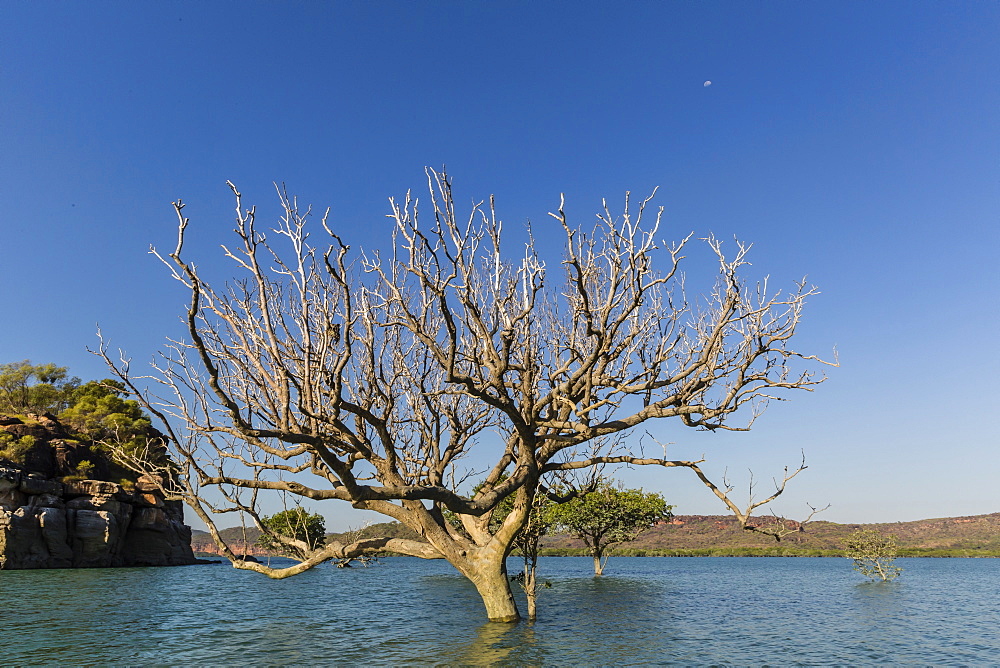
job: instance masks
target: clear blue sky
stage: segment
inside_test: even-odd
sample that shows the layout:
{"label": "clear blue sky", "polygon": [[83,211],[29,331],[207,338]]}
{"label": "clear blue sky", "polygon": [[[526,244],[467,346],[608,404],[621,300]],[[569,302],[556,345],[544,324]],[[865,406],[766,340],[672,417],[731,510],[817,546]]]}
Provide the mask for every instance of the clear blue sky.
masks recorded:
{"label": "clear blue sky", "polygon": [[[658,184],[669,235],[713,232],[754,242],[753,267],[783,284],[805,275],[823,291],[809,306],[798,347],[824,355],[837,347],[841,365],[817,391],[773,406],[752,433],[731,435],[669,430],[676,457],[706,455],[716,476],[726,467],[741,486],[750,467],[763,483],[805,451],[810,466],[775,509],[796,517],[808,502],[833,505],[823,518],[838,521],[893,521],[1000,511],[999,391],[1000,111],[1000,3],[994,2],[593,2],[32,2],[4,2],[0,19],[0,360],[56,361],[84,379],[107,375],[85,347],[94,345],[96,324],[140,362],[149,359],[169,333],[176,335],[185,295],[146,251],[150,243],[168,247],[175,232],[171,200],[184,198],[193,222],[193,253],[209,266],[232,225],[229,178],[268,216],[276,211],[272,182],[284,182],[303,202],[332,207],[335,224],[356,245],[384,243],[386,198],[423,185],[423,166],[447,164],[461,198],[495,195],[507,225],[543,221],[564,191],[578,222],[589,222],[604,196],[618,202],[625,190],[645,194]],[[626,473],[628,482],[663,491],[682,513],[722,513],[722,505],[681,471]],[[331,527],[348,521],[329,508]]]}

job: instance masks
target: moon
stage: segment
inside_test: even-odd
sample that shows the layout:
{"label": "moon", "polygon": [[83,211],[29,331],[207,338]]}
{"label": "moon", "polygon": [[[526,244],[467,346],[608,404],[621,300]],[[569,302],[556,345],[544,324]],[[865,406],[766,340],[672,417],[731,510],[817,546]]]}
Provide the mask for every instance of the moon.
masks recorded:
{"label": "moon", "polygon": [[706,87],[707,87],[713,84],[712,83],[710,80],[708,80],[704,82],[703,86]]}

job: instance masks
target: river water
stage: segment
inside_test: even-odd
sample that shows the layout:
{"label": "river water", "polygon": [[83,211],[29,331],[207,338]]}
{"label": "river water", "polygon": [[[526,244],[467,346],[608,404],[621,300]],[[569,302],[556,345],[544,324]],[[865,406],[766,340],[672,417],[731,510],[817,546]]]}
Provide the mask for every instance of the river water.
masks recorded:
{"label": "river water", "polygon": [[603,578],[594,578],[587,558],[542,558],[540,575],[553,586],[540,592],[538,622],[510,625],[488,624],[474,589],[445,562],[399,557],[370,568],[336,569],[328,564],[281,582],[223,564],[172,568],[0,571],[0,665],[53,664],[566,665],[649,664],[1000,664],[1000,559],[899,559],[903,575],[893,583],[866,583],[845,558],[612,558]]}

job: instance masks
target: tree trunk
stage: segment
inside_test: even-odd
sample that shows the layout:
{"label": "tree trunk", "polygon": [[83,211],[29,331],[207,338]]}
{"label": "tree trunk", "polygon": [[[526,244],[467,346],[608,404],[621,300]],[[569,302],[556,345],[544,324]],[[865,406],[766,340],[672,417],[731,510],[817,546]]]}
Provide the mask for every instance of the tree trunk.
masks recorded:
{"label": "tree trunk", "polygon": [[603,574],[602,551],[596,549],[593,554],[595,576],[602,576]]}
{"label": "tree trunk", "polygon": [[489,572],[480,572],[472,580],[484,603],[489,621],[493,622],[510,623],[520,621],[520,616],[506,574],[502,571],[490,569]]}
{"label": "tree trunk", "polygon": [[525,569],[524,576],[524,587],[526,594],[528,619],[534,621],[537,617],[536,603],[537,599],[537,591],[536,568],[532,566]]}

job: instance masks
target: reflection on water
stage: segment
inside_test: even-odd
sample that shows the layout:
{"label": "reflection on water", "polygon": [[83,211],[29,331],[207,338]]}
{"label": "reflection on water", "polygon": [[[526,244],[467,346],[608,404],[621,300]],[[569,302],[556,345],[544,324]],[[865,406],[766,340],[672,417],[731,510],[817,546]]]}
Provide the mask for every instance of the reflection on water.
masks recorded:
{"label": "reflection on water", "polygon": [[473,665],[718,664],[914,663],[957,664],[996,663],[1000,650],[995,629],[1000,625],[1000,608],[992,596],[1000,584],[1000,559],[905,559],[903,577],[891,583],[862,583],[844,559],[718,558],[619,558],[611,561],[607,575],[594,579],[589,558],[544,558],[539,567],[554,587],[541,591],[537,623],[487,624],[474,588],[444,563],[394,557],[375,569],[338,569],[326,566],[282,582],[222,565],[164,569],[0,571],[0,664],[100,663]]}
{"label": "reflection on water", "polygon": [[860,582],[853,587],[852,596],[854,604],[851,608],[857,613],[859,618],[869,623],[875,623],[896,618],[905,608],[905,602],[907,598],[907,590],[904,581],[896,581],[887,582]]}
{"label": "reflection on water", "polygon": [[486,665],[509,664],[513,662],[515,651],[520,649],[520,653],[535,645],[534,631],[531,624],[496,624],[486,623],[476,628],[474,640],[447,652],[447,662],[462,665]]}
{"label": "reflection on water", "polygon": [[505,664],[528,665],[562,664],[568,661],[591,664],[608,663],[644,663],[662,656],[662,652],[649,653],[650,648],[663,646],[662,630],[670,624],[668,585],[655,579],[607,576],[596,578],[585,572],[578,577],[553,578],[553,589],[542,590],[539,601],[539,620],[513,625],[485,623],[477,627],[473,639],[445,651],[438,659],[444,663],[459,665],[488,665]]}

